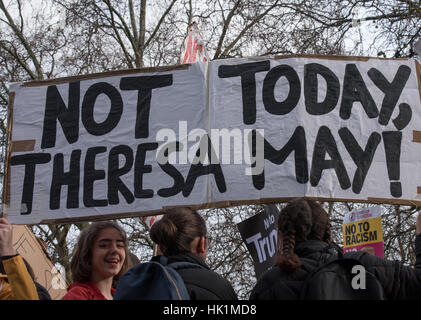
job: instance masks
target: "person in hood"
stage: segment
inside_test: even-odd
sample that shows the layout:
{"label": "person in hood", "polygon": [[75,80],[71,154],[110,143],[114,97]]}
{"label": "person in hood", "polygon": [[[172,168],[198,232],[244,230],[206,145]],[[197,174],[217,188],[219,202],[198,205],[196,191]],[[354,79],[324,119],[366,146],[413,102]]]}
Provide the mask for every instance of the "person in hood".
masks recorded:
{"label": "person in hood", "polygon": [[[323,261],[332,261],[339,257],[341,249],[331,239],[331,227],[328,214],[318,202],[301,198],[289,202],[279,215],[278,222],[279,251],[277,257],[276,265],[261,276],[251,292],[250,300],[295,300],[300,298],[301,290],[305,281],[312,271],[319,267]],[[416,260],[414,268],[402,265],[399,261],[390,261],[373,255],[363,251],[344,253],[343,258],[352,258],[358,260],[364,268],[376,277],[383,290],[384,296],[387,300],[396,299],[421,299],[421,214],[418,214],[416,225],[415,250]]]}
{"label": "person in hood", "polygon": [[112,300],[115,291],[113,284],[128,268],[128,254],[126,233],[118,224],[112,221],[103,221],[101,222],[95,222],[81,232],[75,251],[71,260],[70,265],[73,283],[68,287],[68,291],[62,299],[65,300]]}

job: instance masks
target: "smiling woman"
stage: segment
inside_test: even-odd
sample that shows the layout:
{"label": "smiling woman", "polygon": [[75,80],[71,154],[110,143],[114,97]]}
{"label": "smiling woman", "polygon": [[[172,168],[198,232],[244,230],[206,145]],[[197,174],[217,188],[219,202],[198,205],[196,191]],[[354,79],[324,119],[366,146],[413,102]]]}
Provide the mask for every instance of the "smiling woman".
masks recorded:
{"label": "smiling woman", "polygon": [[115,281],[128,269],[128,258],[127,241],[125,232],[117,223],[110,221],[96,222],[83,230],[78,240],[77,246],[71,261],[71,267],[72,277],[74,282],[69,286],[67,294],[63,298],[63,300],[112,300],[114,294],[113,281]]}

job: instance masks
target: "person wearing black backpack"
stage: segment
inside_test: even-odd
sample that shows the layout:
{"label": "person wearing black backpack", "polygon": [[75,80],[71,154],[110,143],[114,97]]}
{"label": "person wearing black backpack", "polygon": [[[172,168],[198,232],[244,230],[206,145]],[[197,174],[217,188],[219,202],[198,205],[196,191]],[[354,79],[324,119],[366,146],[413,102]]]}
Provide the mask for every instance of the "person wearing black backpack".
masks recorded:
{"label": "person wearing black backpack", "polygon": [[115,298],[119,300],[182,300],[186,299],[195,300],[237,300],[237,296],[231,284],[221,276],[209,268],[205,261],[208,252],[209,240],[205,221],[198,212],[187,207],[169,208],[163,217],[152,225],[150,232],[151,239],[157,244],[162,254],[154,257],[150,261],[136,266],[129,270],[118,282]]}
{"label": "person wearing black backpack", "polygon": [[[369,299],[421,299],[421,212],[418,216],[416,226],[415,250],[416,260],[414,268],[402,265],[399,261],[392,261],[380,258],[365,252],[351,252],[343,254],[338,246],[331,241],[331,228],[328,215],[321,205],[314,201],[301,198],[290,201],[280,214],[278,221],[279,248],[276,265],[265,273],[258,280],[251,293],[250,300],[270,300],[327,299]],[[359,266],[368,280],[364,287],[353,287],[352,281],[359,273],[351,273],[352,267]],[[316,277],[319,282],[310,282]]]}

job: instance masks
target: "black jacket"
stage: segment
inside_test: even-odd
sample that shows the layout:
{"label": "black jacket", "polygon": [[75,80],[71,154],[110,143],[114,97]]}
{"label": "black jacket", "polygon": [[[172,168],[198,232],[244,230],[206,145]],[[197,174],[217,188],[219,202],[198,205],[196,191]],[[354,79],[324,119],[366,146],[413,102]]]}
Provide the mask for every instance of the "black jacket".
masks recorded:
{"label": "black jacket", "polygon": [[[303,266],[295,272],[291,273],[284,273],[280,268],[275,266],[264,274],[257,282],[250,296],[250,300],[292,300],[299,299],[301,287],[308,274],[318,266],[325,259],[334,259],[337,254],[336,249],[324,242],[315,240],[311,240],[298,244],[295,249],[295,253],[299,256]],[[387,299],[421,299],[421,235],[417,235],[415,241],[415,248],[416,260],[414,268],[402,265],[399,261],[392,261],[383,259],[369,254],[365,252],[355,252],[347,253],[343,256],[359,260],[366,270],[374,274],[382,285],[385,295]]]}
{"label": "black jacket", "polygon": [[40,300],[52,300],[50,295],[46,288],[37,282],[35,280],[34,283],[36,287],[39,299]]}
{"label": "black jacket", "polygon": [[181,254],[170,256],[168,258],[168,263],[176,262],[180,261],[193,263],[201,265],[204,268],[192,268],[176,269],[184,281],[190,296],[190,300],[236,300],[237,296],[230,283],[220,275],[210,269],[202,259],[195,254],[186,252]]}

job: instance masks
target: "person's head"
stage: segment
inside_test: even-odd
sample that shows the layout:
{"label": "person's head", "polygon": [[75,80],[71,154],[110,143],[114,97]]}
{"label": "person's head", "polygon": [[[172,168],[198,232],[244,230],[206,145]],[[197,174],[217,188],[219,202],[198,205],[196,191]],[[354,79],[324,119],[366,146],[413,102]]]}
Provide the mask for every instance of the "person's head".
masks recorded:
{"label": "person's head", "polygon": [[100,222],[95,222],[81,232],[77,245],[70,264],[72,276],[74,282],[81,282],[92,281],[98,279],[104,279],[110,277],[117,279],[128,269],[128,254],[126,233],[118,224],[112,221],[102,221]]}
{"label": "person's head", "polygon": [[208,242],[206,224],[204,220],[197,211],[187,207],[168,209],[162,219],[159,220],[152,225],[150,232],[151,239],[158,244],[159,248],[164,255],[175,255],[184,252],[191,252],[197,254],[204,260],[205,260],[208,250]]}
{"label": "person's head", "polygon": [[277,259],[277,264],[282,270],[289,271],[294,271],[300,268],[301,264],[300,260],[293,250],[297,244],[308,240],[318,240],[331,243],[331,227],[327,213],[320,204],[314,201],[300,198],[290,201],[281,211],[278,220],[278,226],[280,249]]}

